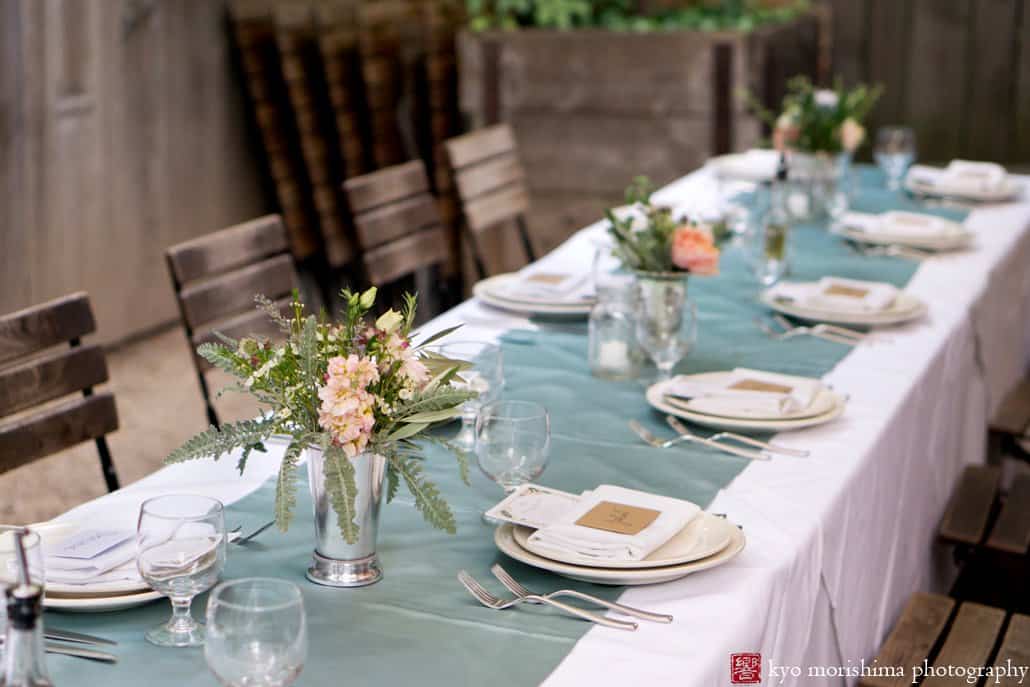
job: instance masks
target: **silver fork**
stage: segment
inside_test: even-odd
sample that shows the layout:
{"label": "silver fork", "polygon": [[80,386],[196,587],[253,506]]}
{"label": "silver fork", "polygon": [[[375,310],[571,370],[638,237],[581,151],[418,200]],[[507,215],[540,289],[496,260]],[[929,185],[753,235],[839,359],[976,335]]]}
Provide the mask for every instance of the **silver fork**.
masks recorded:
{"label": "silver fork", "polygon": [[905,246],[897,244],[875,245],[862,244],[848,241],[848,245],[855,253],[865,256],[882,256],[899,257],[919,261],[925,260],[934,256],[933,252],[909,246]]}
{"label": "silver fork", "polygon": [[654,622],[665,623],[670,623],[674,620],[672,615],[651,612],[622,604],[605,600],[595,596],[569,589],[558,590],[547,594],[536,594],[513,578],[500,564],[494,564],[491,569],[492,574],[510,591],[520,597],[529,597],[540,596],[550,599],[557,597],[571,597],[592,603],[627,615]]}
{"label": "silver fork", "polygon": [[[811,454],[808,450],[795,449],[783,446],[770,442],[765,442],[732,432],[720,432],[708,438],[714,441],[725,439],[733,440],[772,452],[799,457],[807,457]],[[666,415],[666,421],[670,427],[680,435],[693,435],[691,431],[676,417],[672,415]]]}
{"label": "silver fork", "polygon": [[863,332],[825,323],[820,323],[813,326],[805,326],[795,325],[778,313],[773,315],[773,320],[785,331],[777,332],[760,320],[756,323],[770,336],[779,340],[783,340],[802,335],[810,335],[836,342],[851,345],[856,345],[864,340],[868,334]]}
{"label": "silver fork", "polygon": [[631,631],[635,631],[638,627],[637,623],[612,619],[592,613],[564,603],[552,600],[546,597],[534,595],[522,596],[509,600],[505,600],[488,593],[466,570],[459,570],[458,579],[462,584],[482,605],[495,610],[503,610],[524,603],[540,603],[548,605],[563,611],[571,615],[611,628]]}
{"label": "silver fork", "polygon": [[240,545],[245,545],[276,523],[272,520],[264,524],[254,531],[244,536],[241,536],[242,525],[238,525],[227,533],[228,538],[228,542]]}
{"label": "silver fork", "polygon": [[753,460],[769,460],[771,456],[765,451],[753,451],[718,442],[693,435],[683,435],[664,441],[659,439],[635,420],[631,420],[629,424],[632,430],[647,443],[656,448],[667,448],[680,443],[689,442],[697,443],[735,455]]}

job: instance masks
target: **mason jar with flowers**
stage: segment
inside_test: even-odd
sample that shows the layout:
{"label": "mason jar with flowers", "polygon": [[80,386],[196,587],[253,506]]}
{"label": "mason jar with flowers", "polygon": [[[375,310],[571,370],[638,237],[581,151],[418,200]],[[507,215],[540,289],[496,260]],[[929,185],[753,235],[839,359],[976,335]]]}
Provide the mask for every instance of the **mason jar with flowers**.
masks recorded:
{"label": "mason jar with flowers", "polygon": [[676,217],[672,209],[653,203],[651,197],[653,188],[647,177],[637,177],[626,191],[627,206],[606,212],[614,254],[625,268],[636,276],[636,333],[639,344],[648,353],[658,369],[660,378],[669,376],[674,366],[690,349],[696,336],[696,315],[693,305],[687,297],[687,280],[690,275],[718,275],[720,252],[718,245],[728,234],[724,227],[708,225],[685,217]]}
{"label": "mason jar with flowers", "polygon": [[859,85],[847,90],[838,80],[833,89],[816,88],[806,77],[796,77],[788,82],[787,93],[783,100],[781,112],[776,116],[757,106],[758,113],[772,125],[773,146],[778,150],[790,152],[791,176],[802,184],[806,191],[805,208],[792,204],[798,214],[815,217],[836,216],[847,209],[847,190],[844,185],[849,173],[852,156],[865,140],[867,133],[862,123],[880,96],[882,88]]}
{"label": "mason jar with flowers", "polygon": [[432,427],[457,416],[472,393],[455,384],[468,364],[444,358],[423,348],[457,328],[445,330],[414,345],[412,329],[417,304],[415,297],[408,295],[400,312],[391,309],[372,320],[376,288],[361,293],[341,292],[345,305],[341,320],[335,323],[326,316],[307,315],[295,293],[289,318],[282,315],[277,305],[259,297],[259,303],[282,331],[279,340],[219,337],[219,342],[200,345],[198,354],[239,381],[232,389],[251,394],[266,410],[259,418],[213,426],[189,440],[166,458],[167,464],[208,457],[216,459],[238,449],[241,475],[253,450],[265,451],[265,442],[275,436],[285,440],[276,486],[274,516],[280,531],[288,529],[296,502],[296,481],[300,464],[306,462],[315,526],[314,562],[306,574],[315,583],[342,587],[361,586],[378,581],[382,574],[376,552],[379,511],[383,500],[391,500],[402,481],[414,498],[415,506],[430,525],[454,533],[455,518],[436,486],[425,478],[422,468],[422,442],[431,441],[455,450],[462,478],[468,483],[466,455],[429,431]]}

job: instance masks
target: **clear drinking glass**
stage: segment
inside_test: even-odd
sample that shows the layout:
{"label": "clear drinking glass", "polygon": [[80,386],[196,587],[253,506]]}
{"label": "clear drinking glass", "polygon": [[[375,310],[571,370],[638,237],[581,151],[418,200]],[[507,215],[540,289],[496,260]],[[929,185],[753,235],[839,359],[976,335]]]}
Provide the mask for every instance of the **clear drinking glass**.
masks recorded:
{"label": "clear drinking glass", "polygon": [[471,450],[475,443],[475,424],[477,415],[483,406],[499,398],[504,385],[503,359],[500,345],[483,341],[455,341],[428,348],[447,358],[471,363],[472,367],[460,373],[461,381],[456,380],[454,386],[477,392],[478,396],[464,403],[461,416],[462,424],[461,429],[453,441],[467,450]]}
{"label": "clear drinking glass", "polygon": [[898,126],[887,126],[879,128],[874,149],[874,157],[876,162],[885,173],[887,180],[887,187],[891,190],[898,190],[902,179],[907,169],[915,159],[916,153],[916,144],[914,131],[910,127]]}
{"label": "clear drinking glass", "polygon": [[[23,531],[24,527],[0,525],[0,599],[4,598],[1,589],[19,584],[20,580],[20,568],[15,551],[15,540],[14,531]],[[38,532],[31,531],[23,537],[23,547],[26,554],[29,571],[29,582],[45,589],[44,558],[42,540]],[[0,608],[0,638],[5,634],[7,618],[6,612]],[[0,656],[3,656],[3,645],[0,641]]]}
{"label": "clear drinking glass", "polygon": [[659,371],[659,381],[669,378],[675,365],[688,354],[696,341],[697,329],[696,307],[686,296],[686,281],[681,279],[641,278],[638,282],[638,292],[639,304],[636,322],[637,339],[643,349],[649,354]]}
{"label": "clear drinking glass", "polygon": [[543,472],[549,459],[550,445],[550,422],[547,410],[541,404],[525,401],[500,401],[483,406],[476,421],[476,453],[479,466],[486,476],[497,483],[507,492],[511,492],[521,484],[532,481]]}
{"label": "clear drinking glass", "polygon": [[285,687],[294,683],[302,671],[307,655],[306,615],[301,590],[290,581],[268,578],[245,578],[221,583],[212,593],[208,601],[206,616],[207,639],[204,648],[205,658],[209,668],[221,684],[227,687]]}
{"label": "clear drinking glass", "polygon": [[193,598],[216,584],[224,566],[226,557],[226,542],[223,505],[217,499],[193,495],[169,495],[149,499],[142,504],[137,531],[137,565],[142,579],[155,590],[170,598],[173,611],[168,622],[145,632],[146,640],[160,646],[199,646],[205,642],[205,628],[193,619],[190,610]]}

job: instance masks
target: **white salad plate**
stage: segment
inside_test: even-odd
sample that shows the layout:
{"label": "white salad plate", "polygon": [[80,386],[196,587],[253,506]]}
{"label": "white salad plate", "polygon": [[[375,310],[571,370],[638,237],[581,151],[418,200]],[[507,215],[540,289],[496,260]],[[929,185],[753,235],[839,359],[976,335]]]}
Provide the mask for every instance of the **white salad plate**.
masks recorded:
{"label": "white salad plate", "polygon": [[52,595],[48,588],[44,597],[44,607],[48,610],[68,612],[113,612],[148,604],[164,597],[157,591],[145,591],[136,593],[87,596],[68,596]]}
{"label": "white salad plate", "polygon": [[[745,430],[767,432],[775,432],[795,430],[823,424],[837,418],[844,412],[847,402],[846,398],[828,389],[822,390],[808,409],[789,414],[777,419],[765,419],[750,417],[730,417],[698,412],[689,410],[689,404],[681,401],[671,402],[666,393],[669,386],[675,383],[674,378],[654,384],[646,390],[646,399],[650,405],[661,412],[687,420],[697,425],[722,430]],[[712,380],[720,375],[729,375],[729,371],[695,375],[699,379]]]}
{"label": "white salad plate", "polygon": [[[926,311],[925,303],[908,293],[900,292],[894,302],[883,310],[866,312],[842,311],[814,308],[799,305],[785,299],[776,299],[768,289],[760,295],[760,301],[770,308],[783,314],[807,321],[845,325],[876,326],[894,325],[911,321],[922,317]],[[814,289],[816,283],[812,282]]]}
{"label": "white salad plate", "polygon": [[727,563],[743,550],[746,540],[742,531],[733,526],[729,543],[720,551],[707,557],[676,565],[636,569],[614,569],[576,565],[545,558],[522,547],[516,538],[515,529],[525,530],[519,537],[528,537],[533,530],[509,524],[503,524],[495,530],[495,543],[502,552],[512,558],[528,565],[574,579],[604,585],[633,586],[666,582]]}
{"label": "white salad plate", "polygon": [[529,539],[534,530],[526,527],[515,527],[514,538],[521,547],[540,556],[557,561],[576,565],[609,569],[643,569],[682,564],[711,556],[727,546],[736,527],[723,518],[702,511],[671,539],[644,559],[632,561],[610,561],[579,555],[573,552],[561,552],[540,547]]}
{"label": "white salad plate", "polygon": [[518,279],[519,275],[511,273],[494,276],[476,283],[473,289],[473,295],[484,304],[499,309],[520,314],[579,317],[588,315],[595,302],[593,298],[576,301],[549,301],[534,299],[518,299],[505,295],[505,286]]}

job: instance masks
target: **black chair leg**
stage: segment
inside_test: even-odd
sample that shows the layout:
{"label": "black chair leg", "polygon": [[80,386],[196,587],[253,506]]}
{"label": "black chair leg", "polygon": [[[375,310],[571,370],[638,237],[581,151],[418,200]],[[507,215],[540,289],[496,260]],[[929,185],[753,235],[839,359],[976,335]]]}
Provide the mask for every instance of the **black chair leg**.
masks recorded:
{"label": "black chair leg", "polygon": [[214,408],[212,403],[208,386],[202,371],[197,369],[198,381],[205,404],[206,412],[209,424],[215,427],[220,427],[220,422],[217,413]]}
{"label": "black chair leg", "polygon": [[112,492],[120,488],[119,482],[107,443],[105,437],[101,436],[95,440],[101,463],[102,472],[108,491]]}
{"label": "black chair leg", "polygon": [[527,225],[523,216],[519,215],[516,220],[516,222],[524,249],[529,262],[533,262],[536,260],[535,251],[532,244]]}

